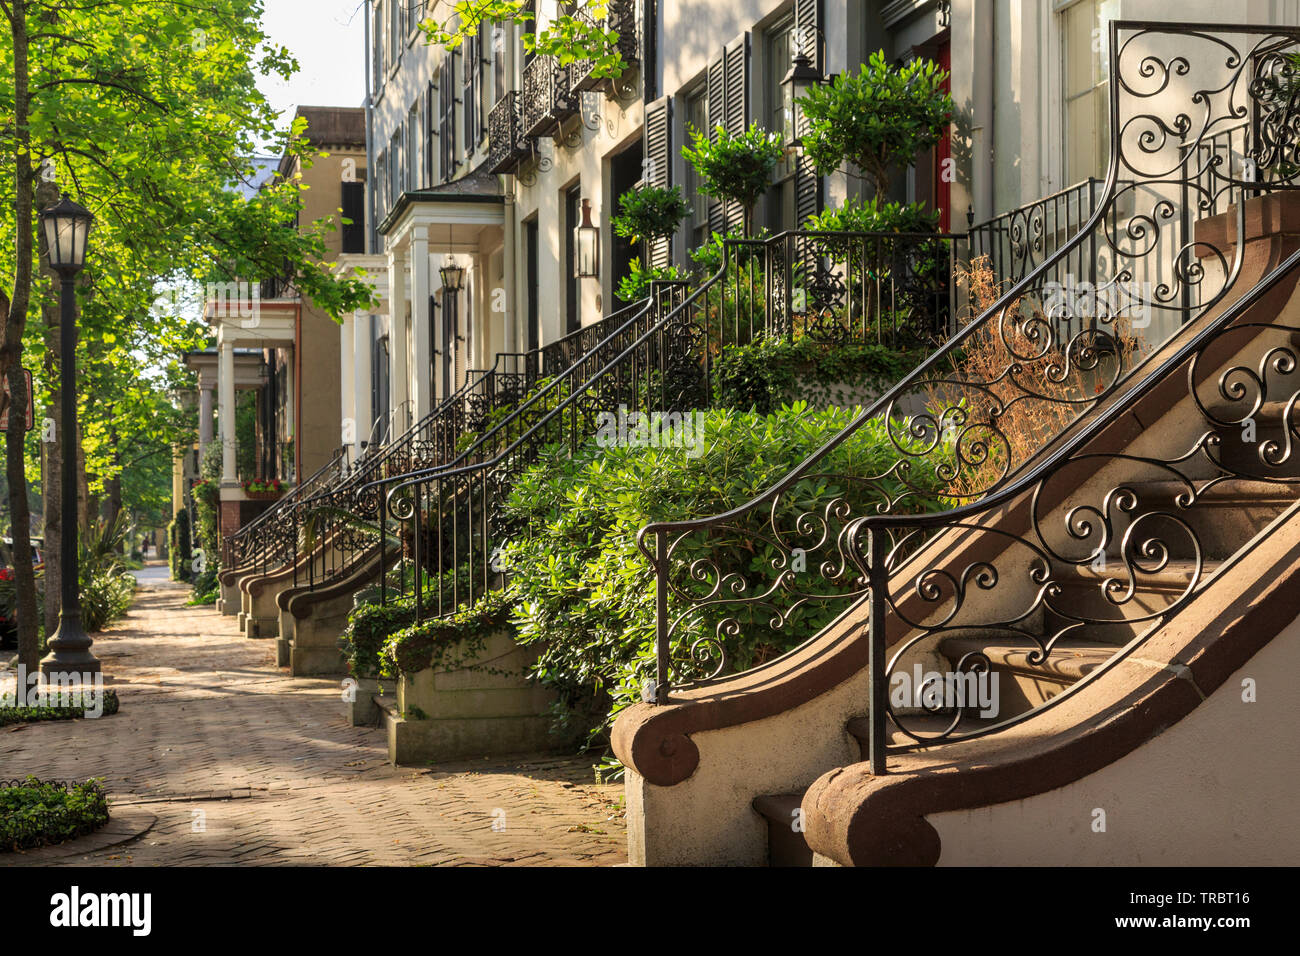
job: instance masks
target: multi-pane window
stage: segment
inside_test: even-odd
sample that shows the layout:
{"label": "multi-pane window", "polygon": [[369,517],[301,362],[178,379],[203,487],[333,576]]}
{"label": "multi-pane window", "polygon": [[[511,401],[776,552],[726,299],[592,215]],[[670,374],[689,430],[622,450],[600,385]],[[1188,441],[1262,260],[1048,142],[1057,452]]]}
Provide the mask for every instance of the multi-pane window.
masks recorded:
{"label": "multi-pane window", "polygon": [[[684,194],[692,209],[688,224],[688,249],[695,249],[703,245],[708,236],[708,199],[701,191],[700,176],[689,162],[685,164],[685,177]],[[685,131],[688,143],[692,130],[707,132],[708,114],[707,89],[701,89],[687,97],[685,108]]]}
{"label": "multi-pane window", "polygon": [[1118,13],[1118,0],[1080,0],[1061,12],[1065,120],[1064,147],[1066,182],[1072,184],[1094,176],[1104,176],[1109,156],[1109,116],[1108,49],[1109,23]]}
{"label": "multi-pane window", "polygon": [[[765,37],[764,114],[768,117],[767,129],[778,133],[786,128],[782,82],[792,65],[794,28],[793,20],[788,20],[768,30]],[[773,187],[769,190],[766,207],[766,226],[774,232],[795,228],[793,166],[783,160],[776,168]]]}
{"label": "multi-pane window", "polygon": [[419,184],[419,142],[418,133],[419,129],[418,104],[412,104],[408,113],[404,134],[405,144],[405,159],[404,168],[405,178],[404,189],[409,190],[417,188]]}
{"label": "multi-pane window", "polygon": [[506,64],[505,49],[505,41],[506,33],[504,24],[498,22],[492,24],[491,30],[492,66],[493,81],[492,102],[500,100],[506,94],[506,87],[505,68]]}
{"label": "multi-pane window", "polygon": [[481,60],[478,35],[466,36],[463,46],[462,65],[462,96],[463,146],[466,156],[472,156],[480,139],[479,98],[479,88],[481,84]]}
{"label": "multi-pane window", "polygon": [[372,33],[372,88],[377,95],[382,86],[385,73],[385,65],[384,22],[382,4],[377,1],[373,10],[371,27]]}

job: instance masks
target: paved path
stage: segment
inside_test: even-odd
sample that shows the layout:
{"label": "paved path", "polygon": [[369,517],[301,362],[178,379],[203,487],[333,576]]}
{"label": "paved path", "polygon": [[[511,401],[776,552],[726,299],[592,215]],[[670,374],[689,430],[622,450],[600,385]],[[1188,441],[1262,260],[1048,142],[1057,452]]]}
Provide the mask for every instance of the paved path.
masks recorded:
{"label": "paved path", "polygon": [[246,640],[237,634],[235,620],[207,608],[184,608],[190,589],[152,580],[142,587],[130,616],[96,640],[95,649],[123,708],[115,717],[0,728],[0,779],[28,774],[57,779],[102,777],[115,805],[158,815],[154,829],[123,847],[58,859],[4,854],[0,863],[186,865],[263,864],[607,865],[625,862],[625,836],[621,820],[622,787],[595,786],[589,758],[537,755],[415,768],[389,767],[382,730],[348,726],[337,681],[290,678],[274,666],[271,642]]}

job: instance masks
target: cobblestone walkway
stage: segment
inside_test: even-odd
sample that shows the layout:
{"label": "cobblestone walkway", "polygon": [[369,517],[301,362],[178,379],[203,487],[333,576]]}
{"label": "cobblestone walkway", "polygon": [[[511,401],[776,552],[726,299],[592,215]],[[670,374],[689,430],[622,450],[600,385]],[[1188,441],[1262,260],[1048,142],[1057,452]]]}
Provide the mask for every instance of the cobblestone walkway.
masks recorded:
{"label": "cobblestone walkway", "polygon": [[[122,847],[50,861],[76,865],[350,865],[610,865],[625,861],[625,839],[620,810],[622,787],[594,785],[590,759],[536,755],[414,768],[388,766],[382,730],[349,726],[337,681],[291,678],[274,666],[271,642],[246,640],[236,632],[235,618],[184,605],[189,589],[147,579],[128,618],[96,640],[95,651],[121,700],[121,713],[107,718],[0,728],[0,779],[32,774],[55,779],[102,777],[115,806],[145,808],[159,818],[151,831]],[[44,862],[38,854],[0,854],[0,865]]]}

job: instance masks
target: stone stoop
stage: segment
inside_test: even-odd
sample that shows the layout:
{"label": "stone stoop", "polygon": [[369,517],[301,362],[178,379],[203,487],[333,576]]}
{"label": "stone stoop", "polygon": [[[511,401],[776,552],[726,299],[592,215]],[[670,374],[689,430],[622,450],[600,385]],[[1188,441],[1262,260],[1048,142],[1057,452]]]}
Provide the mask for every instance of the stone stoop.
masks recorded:
{"label": "stone stoop", "polygon": [[[517,646],[508,630],[500,629],[489,635],[478,661],[506,674],[464,669],[448,672],[429,669],[396,680],[397,697],[371,697],[387,732],[389,759],[395,766],[561,748],[572,743],[551,733],[548,711],[555,694],[522,676],[532,657],[531,650]],[[353,709],[353,719],[364,719],[367,712],[363,706]]]}

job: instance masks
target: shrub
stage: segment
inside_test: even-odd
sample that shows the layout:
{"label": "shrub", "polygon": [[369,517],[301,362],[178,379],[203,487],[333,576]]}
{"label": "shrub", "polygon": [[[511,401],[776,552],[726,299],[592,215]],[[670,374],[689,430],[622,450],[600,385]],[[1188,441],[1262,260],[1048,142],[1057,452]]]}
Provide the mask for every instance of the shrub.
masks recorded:
{"label": "shrub", "polygon": [[660,239],[669,239],[675,234],[682,220],[691,213],[691,208],[682,195],[679,186],[665,187],[649,185],[641,185],[624,193],[619,200],[620,213],[611,218],[611,225],[618,236],[637,242],[650,242]]}
{"label": "shrub", "polygon": [[701,176],[701,192],[718,199],[738,203],[744,211],[745,234],[750,232],[754,206],[770,186],[773,173],[784,154],[781,136],[763,129],[755,122],[744,133],[732,134],[720,125],[715,131],[716,139],[712,140],[707,132],[692,129],[693,147],[682,147],[682,154]]}
{"label": "shrub", "polygon": [[80,597],[82,623],[87,632],[94,633],[123,617],[129,609],[136,586],[136,580],[130,573],[117,570],[94,574],[81,588]]}
{"label": "shrub", "polygon": [[169,528],[169,562],[172,580],[180,581],[190,580],[192,555],[189,516],[187,510],[181,509],[176,512],[174,519]]}
{"label": "shrub", "polygon": [[350,673],[357,678],[394,677],[394,672],[386,666],[389,662],[381,653],[390,636],[413,623],[415,615],[414,599],[403,598],[384,604],[363,604],[350,613],[340,644],[348,659]]}
{"label": "shrub", "polygon": [[[9,702],[14,698],[6,697],[0,699],[0,727],[12,724],[57,720],[68,720],[86,717],[86,711],[96,709],[93,704],[86,701],[78,694],[68,699],[52,703],[20,706]],[[111,716],[119,711],[120,703],[114,689],[102,690],[102,716]]]}
{"label": "shrub", "polygon": [[644,268],[639,258],[635,257],[628,263],[628,274],[621,279],[615,291],[615,295],[619,300],[629,303],[638,301],[649,296],[652,280],[683,280],[687,278],[687,274],[675,266],[661,266]]}
{"label": "shrub", "polygon": [[107,823],[109,814],[107,798],[99,782],[95,780],[69,785],[28,776],[23,783],[0,787],[0,851],[19,851],[62,842],[91,832]]}
{"label": "shrub", "polygon": [[[507,550],[519,642],[539,648],[533,675],[558,691],[567,707],[599,714],[592,738],[603,735],[616,712],[641,695],[640,680],[653,672],[656,590],[652,571],[635,544],[636,532],[648,522],[689,518],[724,512],[767,488],[844,427],[854,414],[851,410],[812,411],[800,403],[766,416],[722,410],[705,413],[702,455],[690,458],[678,448],[584,446],[576,455],[550,451],[515,483],[506,510],[532,533],[519,536]],[[766,661],[813,636],[842,609],[833,603],[801,602],[795,594],[778,590],[766,606],[715,605],[696,608],[674,639],[680,649],[715,633],[722,620],[735,617],[739,626],[725,637],[728,658],[738,670]],[[898,456],[882,422],[871,422],[834,450],[818,469],[821,475],[800,480],[778,503],[777,521],[790,530],[800,515],[819,513],[842,496],[859,516],[885,497],[902,495],[905,486],[891,478],[874,484],[851,480],[883,474]],[[785,554],[772,543],[769,508],[761,508],[712,535],[684,538],[673,560],[677,573],[705,554],[718,561],[722,573],[736,572],[770,584]],[[937,509],[939,501],[925,492],[906,500],[903,506],[917,510]],[[786,627],[774,631],[770,621],[777,610],[788,614]],[[669,617],[685,611],[673,598]],[[674,579],[677,586],[691,589],[691,582]]]}

